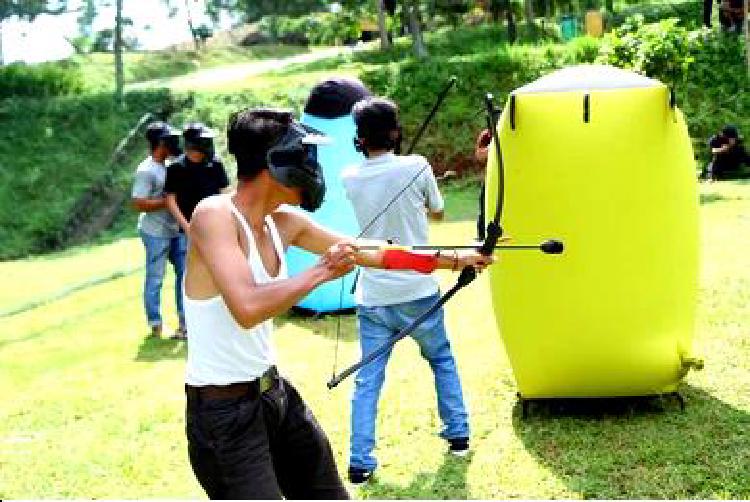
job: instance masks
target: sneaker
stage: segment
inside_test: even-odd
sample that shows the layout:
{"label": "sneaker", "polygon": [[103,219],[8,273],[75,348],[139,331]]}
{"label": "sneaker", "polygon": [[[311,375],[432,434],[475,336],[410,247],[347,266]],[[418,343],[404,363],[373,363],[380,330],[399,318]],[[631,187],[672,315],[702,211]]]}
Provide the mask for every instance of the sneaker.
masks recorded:
{"label": "sneaker", "polygon": [[349,482],[354,485],[360,485],[365,483],[373,476],[373,471],[368,469],[353,467],[349,467],[348,474]]}
{"label": "sneaker", "polygon": [[170,339],[175,340],[187,340],[187,331],[185,326],[181,326],[176,329],[174,333],[170,338]]}
{"label": "sneaker", "polygon": [[449,444],[449,453],[456,456],[462,457],[466,456],[469,452],[469,438],[452,438],[447,440]]}
{"label": "sneaker", "polygon": [[160,325],[153,325],[155,326],[151,326],[151,329],[149,334],[146,338],[152,339],[156,339],[161,337],[162,330],[162,326]]}

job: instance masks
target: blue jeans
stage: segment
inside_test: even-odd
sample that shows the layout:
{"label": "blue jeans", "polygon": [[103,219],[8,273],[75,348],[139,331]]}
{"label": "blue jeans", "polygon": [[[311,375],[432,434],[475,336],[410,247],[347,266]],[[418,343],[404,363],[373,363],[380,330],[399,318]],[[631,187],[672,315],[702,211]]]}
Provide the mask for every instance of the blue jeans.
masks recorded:
{"label": "blue jeans", "polygon": [[[422,357],[428,361],[434,374],[438,410],[443,426],[440,436],[446,439],[469,437],[468,415],[464,403],[461,385],[456,365],[445,330],[443,309],[441,308],[416,329],[411,335],[419,346]],[[377,461],[372,452],[375,446],[375,429],[378,400],[385,376],[385,371],[391,350],[360,369],[357,375],[352,401],[350,466],[372,470],[377,467]],[[368,354],[394,336],[437,301],[439,295],[435,295],[405,303],[380,307],[358,307],[357,311],[362,355]]]}
{"label": "blue jeans", "polygon": [[181,287],[185,264],[185,257],[187,244],[185,235],[181,233],[176,237],[170,238],[158,237],[139,232],[146,251],[146,262],[143,300],[149,326],[162,326],[162,319],[160,311],[161,292],[167,259],[173,265],[175,276],[175,299],[180,325],[184,326],[184,314]]}

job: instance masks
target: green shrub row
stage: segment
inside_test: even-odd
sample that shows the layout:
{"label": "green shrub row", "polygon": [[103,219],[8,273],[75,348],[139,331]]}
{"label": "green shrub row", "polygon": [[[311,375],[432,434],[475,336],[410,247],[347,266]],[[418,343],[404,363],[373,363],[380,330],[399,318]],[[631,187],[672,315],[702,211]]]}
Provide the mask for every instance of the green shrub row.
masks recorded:
{"label": "green shrub row", "polygon": [[23,63],[17,62],[4,66],[0,66],[0,99],[15,96],[35,97],[42,98],[54,96],[68,95],[80,93],[84,87],[84,80],[79,66],[71,62],[63,63],[57,63],[53,62],[30,65]]}

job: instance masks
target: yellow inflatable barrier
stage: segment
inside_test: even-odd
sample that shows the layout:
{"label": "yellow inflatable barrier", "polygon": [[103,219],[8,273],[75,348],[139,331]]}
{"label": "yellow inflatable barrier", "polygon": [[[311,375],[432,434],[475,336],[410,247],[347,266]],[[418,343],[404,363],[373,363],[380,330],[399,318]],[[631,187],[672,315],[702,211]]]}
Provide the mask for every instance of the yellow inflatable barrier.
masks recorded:
{"label": "yellow inflatable barrier", "polygon": [[[692,148],[682,113],[676,108],[669,89],[660,82],[619,69],[592,65],[562,69],[511,93],[498,124],[505,170],[505,202],[501,225],[514,242],[534,242],[548,237],[561,238],[566,248],[561,256],[506,252],[490,270],[491,291],[498,324],[522,398],[639,396],[672,392],[690,367],[702,364],[690,355],[697,295],[698,251],[698,199]],[[493,144],[488,164],[486,210],[489,220],[494,216],[497,191],[498,165]]]}

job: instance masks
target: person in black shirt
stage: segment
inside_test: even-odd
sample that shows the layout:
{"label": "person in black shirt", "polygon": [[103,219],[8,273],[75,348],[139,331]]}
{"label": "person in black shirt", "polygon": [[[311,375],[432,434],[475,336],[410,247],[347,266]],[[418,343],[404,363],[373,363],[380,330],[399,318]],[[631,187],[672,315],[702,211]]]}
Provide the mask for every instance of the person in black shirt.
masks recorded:
{"label": "person in black shirt", "polygon": [[721,179],[725,179],[742,175],[742,170],[741,168],[743,164],[750,165],[750,157],[745,149],[740,135],[738,129],[734,126],[726,125],[719,134],[712,136],[709,141],[709,146],[712,153],[712,160],[707,166],[701,176],[710,180]]}
{"label": "person in black shirt", "polygon": [[183,131],[183,137],[185,145],[185,153],[167,168],[167,173],[165,185],[166,201],[169,210],[178,222],[182,232],[187,233],[189,224],[193,211],[199,202],[207,197],[226,192],[230,185],[226,172],[222,163],[214,153],[213,138],[215,133],[199,122],[186,125]]}
{"label": "person in black shirt", "polygon": [[719,16],[719,20],[724,30],[736,33],[742,33],[745,13],[744,12],[744,0],[721,0],[720,3]]}

